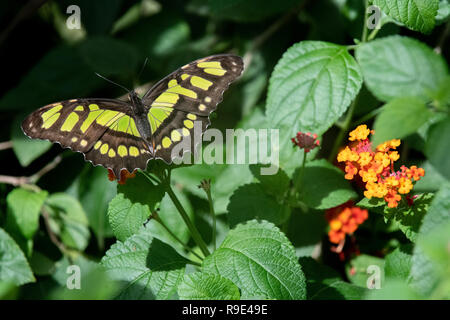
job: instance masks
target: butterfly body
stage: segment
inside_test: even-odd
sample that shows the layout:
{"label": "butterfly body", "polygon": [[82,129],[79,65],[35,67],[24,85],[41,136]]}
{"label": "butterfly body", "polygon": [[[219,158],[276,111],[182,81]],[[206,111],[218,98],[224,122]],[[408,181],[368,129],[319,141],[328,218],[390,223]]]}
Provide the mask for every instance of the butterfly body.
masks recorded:
{"label": "butterfly body", "polygon": [[112,170],[118,178],[123,168],[132,173],[135,169],[145,169],[150,159],[161,159],[170,164],[175,156],[172,152],[173,148],[185,138],[193,135],[194,122],[201,122],[202,132],[210,125],[209,116],[216,108],[229,84],[242,73],[244,66],[241,58],[235,55],[223,54],[208,57],[194,61],[180,68],[158,82],[140,98],[133,89],[128,95],[129,102],[113,99],[75,99],[58,102],[43,107],[30,114],[22,123],[23,132],[31,138],[46,139],[84,154],[85,159],[96,165],[101,165]]}

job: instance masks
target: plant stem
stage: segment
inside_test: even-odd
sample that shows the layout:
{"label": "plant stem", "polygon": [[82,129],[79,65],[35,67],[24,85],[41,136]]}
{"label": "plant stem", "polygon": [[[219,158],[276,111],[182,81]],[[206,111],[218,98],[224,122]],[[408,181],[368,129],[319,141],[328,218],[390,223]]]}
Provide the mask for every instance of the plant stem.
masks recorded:
{"label": "plant stem", "polygon": [[359,98],[359,94],[358,94],[350,106],[350,107],[347,113],[342,127],[334,144],[332,151],[329,156],[328,160],[331,164],[333,162],[337,154],[338,150],[341,145],[345,135],[347,132],[351,123],[351,121],[355,108],[356,105]]}
{"label": "plant stem", "polygon": [[[293,185],[293,189],[290,193],[295,196],[294,197],[295,201],[297,201],[297,192],[299,192],[301,188],[300,188],[303,178],[305,167],[307,155],[307,152],[303,151],[303,157],[302,166],[299,173],[297,177],[293,177],[297,180],[295,180]],[[289,215],[286,219],[281,228],[284,233],[287,234],[290,220],[292,213],[292,203],[290,203],[291,209],[289,213]]]}
{"label": "plant stem", "polygon": [[365,0],[364,18],[363,24],[363,28],[362,33],[361,42],[363,42],[363,43],[367,41],[367,38],[368,30],[366,25],[367,21],[367,16],[368,0]]}
{"label": "plant stem", "polygon": [[381,28],[375,28],[369,35],[367,39],[367,41],[370,41],[374,39]]}
{"label": "plant stem", "polygon": [[294,184],[294,187],[296,191],[300,190],[300,186],[302,181],[305,168],[306,160],[307,156],[307,152],[304,151],[303,153],[303,157],[302,166]]}
{"label": "plant stem", "polygon": [[191,253],[196,256],[199,260],[203,260],[203,258],[199,255],[182,241],[182,240],[173,233],[161,219],[157,214],[152,214],[152,219],[153,219],[159,223],[160,223],[163,228],[179,243],[182,245],[185,250]]}
{"label": "plant stem", "polygon": [[176,196],[172,189],[170,185],[170,181],[165,181],[166,190],[168,194],[181,216],[189,230],[194,241],[201,250],[204,256],[207,257],[210,253],[206,245],[199,232],[195,226],[190,219],[188,215],[179,200]]}
{"label": "plant stem", "polygon": [[212,218],[213,224],[212,237],[213,243],[213,247],[215,251],[216,249],[216,216],[213,203],[212,201],[211,192],[210,188],[204,191],[206,192],[210,208],[210,213]]}

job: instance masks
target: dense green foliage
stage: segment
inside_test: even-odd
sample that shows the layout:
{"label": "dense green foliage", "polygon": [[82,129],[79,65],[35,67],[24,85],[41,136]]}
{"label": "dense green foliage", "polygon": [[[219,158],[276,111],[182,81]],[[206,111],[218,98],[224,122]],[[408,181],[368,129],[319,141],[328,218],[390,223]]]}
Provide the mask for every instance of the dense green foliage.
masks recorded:
{"label": "dense green foliage", "polygon": [[[264,0],[163,0],[73,0],[49,1],[38,8],[10,0],[0,3],[0,59],[15,66],[0,90],[0,161],[0,298],[13,299],[421,299],[450,299],[450,161],[448,155],[450,136],[450,79],[447,65],[450,6],[448,0]],[[261,175],[262,164],[218,164],[166,165],[155,160],[123,185],[109,181],[107,169],[85,162],[82,155],[44,141],[30,140],[19,127],[26,114],[42,106],[60,100],[87,97],[118,98],[125,91],[95,76],[96,72],[142,94],[149,86],[186,63],[205,56],[227,52],[237,54],[244,58],[245,70],[240,80],[230,86],[212,119],[213,128],[279,129],[279,171],[274,175]],[[360,184],[347,180],[335,157],[347,141],[348,132],[363,123],[376,131],[372,139],[374,146],[391,139],[402,139],[399,164],[422,166],[426,175],[414,185],[412,204],[404,200],[395,208],[389,208],[383,199],[366,199]],[[329,240],[325,211],[350,201],[369,212],[369,217],[346,241],[341,254]],[[318,134],[321,146],[307,153],[291,144],[298,131]],[[67,6],[75,4],[81,8],[82,29],[67,29]],[[366,29],[366,8],[373,3],[383,11],[378,29]],[[80,267],[80,289],[71,287],[73,272],[69,271],[72,265]],[[380,271],[380,289],[369,289],[373,268]],[[218,145],[225,155],[232,152],[225,143]],[[246,150],[260,141],[250,137]]]}

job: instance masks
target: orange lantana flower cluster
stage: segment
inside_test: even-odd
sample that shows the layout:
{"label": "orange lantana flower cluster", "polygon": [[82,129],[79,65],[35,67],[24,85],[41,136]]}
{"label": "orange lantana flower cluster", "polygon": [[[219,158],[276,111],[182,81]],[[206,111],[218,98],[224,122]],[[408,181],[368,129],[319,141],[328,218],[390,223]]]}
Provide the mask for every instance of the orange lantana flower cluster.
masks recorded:
{"label": "orange lantana flower cluster", "polygon": [[365,184],[365,190],[364,195],[368,198],[384,198],[390,208],[394,208],[398,206],[402,194],[407,194],[413,189],[413,181],[418,181],[425,174],[424,169],[413,166],[409,168],[403,166],[397,171],[394,170],[394,164],[400,157],[396,148],[402,143],[397,138],[383,143],[377,146],[375,150],[372,150],[372,145],[368,138],[369,135],[375,133],[364,125],[360,125],[354,131],[350,132],[349,140],[353,142],[339,153],[337,158],[338,162],[345,162],[345,178],[349,180],[354,179],[356,175],[359,175]]}
{"label": "orange lantana flower cluster", "polygon": [[328,234],[330,242],[337,244],[341,243],[345,238],[346,234],[351,234],[355,232],[359,225],[363,223],[368,217],[368,211],[352,205],[351,201],[344,204],[327,210],[326,213],[326,218],[329,224],[330,228]]}

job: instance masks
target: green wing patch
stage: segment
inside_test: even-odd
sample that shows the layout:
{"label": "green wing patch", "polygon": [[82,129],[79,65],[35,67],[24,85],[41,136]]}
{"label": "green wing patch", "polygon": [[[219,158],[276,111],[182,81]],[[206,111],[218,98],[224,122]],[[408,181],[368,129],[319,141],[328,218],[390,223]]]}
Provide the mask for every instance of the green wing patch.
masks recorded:
{"label": "green wing patch", "polygon": [[156,151],[156,157],[170,163],[174,157],[181,156],[177,154],[171,154],[173,149],[183,138],[194,134],[194,123],[198,121],[201,135],[210,124],[209,116],[216,108],[217,104],[222,101],[223,93],[234,80],[242,73],[244,66],[241,58],[234,55],[225,54],[212,56],[194,61],[180,68],[159,82],[144,95],[142,102],[149,107],[148,118],[152,133],[149,143]]}

